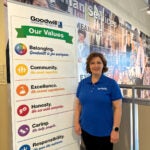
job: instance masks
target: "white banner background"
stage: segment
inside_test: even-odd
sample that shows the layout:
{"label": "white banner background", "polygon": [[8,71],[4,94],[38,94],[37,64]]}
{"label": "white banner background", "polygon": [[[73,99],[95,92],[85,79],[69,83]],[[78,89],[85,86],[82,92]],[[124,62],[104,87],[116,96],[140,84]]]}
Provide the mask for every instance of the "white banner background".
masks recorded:
{"label": "white banner background", "polygon": [[[13,142],[13,150],[54,150],[58,149],[67,150],[79,150],[79,137],[76,136],[73,130],[73,106],[77,82],[77,69],[76,46],[76,20],[71,16],[67,16],[61,13],[57,13],[47,10],[35,8],[31,6],[21,5],[20,4],[8,2],[9,38],[10,49],[11,93],[12,118]],[[60,39],[38,36],[27,36],[23,38],[17,36],[17,32],[16,28],[20,28],[23,26],[28,26],[50,29],[60,32],[67,32],[73,37],[72,44]],[[62,28],[60,28],[56,25],[48,25],[45,23],[36,23],[30,20],[31,16],[35,16],[36,18],[52,20],[62,22]],[[47,50],[43,50],[46,46]]]}

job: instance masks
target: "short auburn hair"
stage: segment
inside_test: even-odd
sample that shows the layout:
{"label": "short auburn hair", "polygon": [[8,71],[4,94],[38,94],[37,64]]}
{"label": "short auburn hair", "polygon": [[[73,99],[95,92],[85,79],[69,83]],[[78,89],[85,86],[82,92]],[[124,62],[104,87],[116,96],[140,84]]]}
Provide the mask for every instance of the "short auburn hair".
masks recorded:
{"label": "short auburn hair", "polygon": [[104,73],[108,71],[107,62],[107,61],[102,53],[94,52],[90,54],[87,58],[86,65],[86,69],[87,73],[91,73],[90,74],[92,73],[90,69],[90,63],[93,58],[98,57],[101,59],[104,67],[103,68],[102,73]]}

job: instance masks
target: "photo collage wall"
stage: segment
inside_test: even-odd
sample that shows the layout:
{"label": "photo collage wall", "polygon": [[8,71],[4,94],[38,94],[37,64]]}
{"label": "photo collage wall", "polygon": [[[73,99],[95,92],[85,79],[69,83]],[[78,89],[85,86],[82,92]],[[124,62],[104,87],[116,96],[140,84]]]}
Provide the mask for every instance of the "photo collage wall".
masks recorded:
{"label": "photo collage wall", "polygon": [[[118,84],[141,85],[150,85],[150,36],[145,33],[141,31],[135,26],[134,26],[122,18],[115,14],[105,7],[93,0],[13,0],[31,5],[35,5],[35,7],[39,7],[52,10],[57,11],[71,15],[76,18],[77,21],[76,28],[78,38],[77,43],[78,67],[78,77],[79,81],[87,76],[88,76],[85,69],[86,63],[86,59],[89,54],[96,51],[104,54],[107,60],[109,70],[106,75],[116,80]],[[137,95],[139,97],[146,98],[150,96],[150,92],[146,91]],[[128,91],[124,91],[124,95],[128,95]]]}

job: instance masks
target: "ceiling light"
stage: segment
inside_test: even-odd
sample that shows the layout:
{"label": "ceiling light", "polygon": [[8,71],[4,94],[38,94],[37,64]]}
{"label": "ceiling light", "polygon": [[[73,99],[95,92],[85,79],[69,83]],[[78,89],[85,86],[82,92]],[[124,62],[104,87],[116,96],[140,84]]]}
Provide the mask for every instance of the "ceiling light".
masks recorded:
{"label": "ceiling light", "polygon": [[146,13],[150,15],[150,7],[149,7],[146,12],[148,12]]}

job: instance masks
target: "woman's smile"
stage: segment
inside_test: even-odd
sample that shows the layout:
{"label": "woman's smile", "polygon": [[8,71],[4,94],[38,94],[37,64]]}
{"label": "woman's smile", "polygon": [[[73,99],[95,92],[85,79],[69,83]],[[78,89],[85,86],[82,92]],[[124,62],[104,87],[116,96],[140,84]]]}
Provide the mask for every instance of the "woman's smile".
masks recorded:
{"label": "woman's smile", "polygon": [[103,68],[103,64],[102,60],[98,57],[96,57],[92,59],[90,63],[90,69],[93,75],[94,74],[101,75],[102,73]]}

